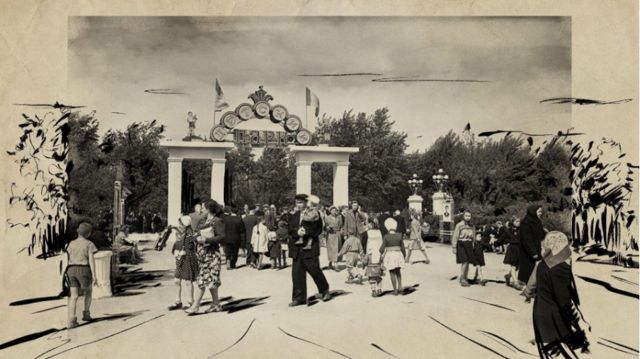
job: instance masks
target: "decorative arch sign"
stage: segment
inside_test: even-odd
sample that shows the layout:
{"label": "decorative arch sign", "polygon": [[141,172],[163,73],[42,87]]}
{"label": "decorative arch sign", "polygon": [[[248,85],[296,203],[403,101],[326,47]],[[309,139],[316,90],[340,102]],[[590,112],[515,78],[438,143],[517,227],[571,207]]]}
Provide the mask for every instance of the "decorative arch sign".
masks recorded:
{"label": "decorative arch sign", "polygon": [[[283,146],[295,144],[304,145],[309,145],[312,140],[312,136],[311,132],[303,128],[301,119],[297,116],[289,113],[286,107],[278,104],[272,106],[270,103],[274,98],[265,91],[261,84],[258,90],[247,97],[253,101],[253,105],[249,103],[242,103],[236,107],[234,111],[230,111],[226,112],[221,116],[219,124],[213,127],[210,133],[210,140],[218,142],[224,142],[228,134],[233,130],[234,138],[234,142],[238,145],[269,146]],[[253,118],[264,119],[269,119],[270,121],[283,127],[283,131],[257,131],[234,129],[238,124]]]}

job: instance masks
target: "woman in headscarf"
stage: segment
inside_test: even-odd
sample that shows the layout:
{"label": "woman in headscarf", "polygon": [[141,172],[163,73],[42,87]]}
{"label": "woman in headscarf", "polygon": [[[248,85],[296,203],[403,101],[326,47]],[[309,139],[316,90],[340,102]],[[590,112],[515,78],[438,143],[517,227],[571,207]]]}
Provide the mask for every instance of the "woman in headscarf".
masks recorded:
{"label": "woman in headscarf", "polygon": [[472,264],[476,262],[473,245],[476,231],[471,222],[472,214],[468,211],[464,212],[463,220],[456,224],[452,238],[452,248],[453,252],[456,256],[456,263],[461,265],[461,269],[459,281],[461,286],[465,287],[469,287],[468,276],[469,264]]}
{"label": "woman in headscarf", "polygon": [[325,226],[325,232],[327,237],[326,244],[329,267],[331,269],[337,270],[335,265],[338,260],[338,253],[340,246],[340,240],[342,225],[342,218],[339,214],[338,210],[334,205],[330,209],[330,214],[326,216],[324,224]]}
{"label": "woman in headscarf", "polygon": [[222,310],[218,295],[218,289],[221,284],[220,276],[221,270],[221,265],[220,244],[224,238],[225,230],[224,222],[221,217],[223,211],[221,206],[216,201],[212,200],[205,204],[206,212],[206,220],[200,223],[197,239],[196,255],[198,260],[198,274],[196,280],[199,291],[198,291],[195,303],[186,311],[190,315],[197,315],[205,289],[209,289],[212,297],[212,304],[204,313],[217,312]]}
{"label": "woman in headscarf", "polygon": [[519,265],[518,279],[521,285],[527,283],[537,261],[541,260],[541,243],[545,236],[545,231],[540,218],[542,214],[542,208],[538,205],[532,205],[527,208],[527,212],[520,225],[520,242]]}
{"label": "woman in headscarf", "polygon": [[571,267],[571,252],[567,236],[560,232],[552,231],[547,234],[541,245],[544,259],[537,264],[535,275],[535,289],[536,293],[533,309],[533,322],[536,342],[540,357],[544,359],[557,357],[570,358],[577,358],[575,351],[580,349],[582,353],[588,353],[589,344],[585,332],[579,325],[580,319],[584,320],[579,309],[579,299]]}

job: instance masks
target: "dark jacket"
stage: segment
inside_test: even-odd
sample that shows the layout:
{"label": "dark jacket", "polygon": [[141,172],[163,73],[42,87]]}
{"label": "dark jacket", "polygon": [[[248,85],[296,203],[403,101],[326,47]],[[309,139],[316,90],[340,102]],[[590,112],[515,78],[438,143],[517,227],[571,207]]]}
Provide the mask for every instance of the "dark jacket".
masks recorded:
{"label": "dark jacket", "polygon": [[251,243],[251,237],[253,229],[253,228],[257,223],[257,218],[256,216],[251,214],[247,214],[244,219],[242,219],[245,229],[244,234],[245,232],[245,239],[246,243]]}
{"label": "dark jacket", "polygon": [[242,219],[238,216],[230,215],[224,215],[225,229],[225,237],[223,242],[226,244],[232,244],[239,245],[245,237],[245,226]]}
{"label": "dark jacket", "polygon": [[396,233],[403,235],[407,234],[406,233],[407,225],[404,218],[401,213],[400,215],[394,216],[393,217],[394,221],[395,219],[397,223]]}
{"label": "dark jacket", "polygon": [[518,279],[526,284],[531,275],[536,262],[541,259],[541,243],[544,238],[546,233],[540,220],[535,213],[539,207],[535,206],[530,206],[527,211],[527,213],[521,223],[520,228],[520,247],[519,262],[520,266],[518,275]]}
{"label": "dark jacket", "polygon": [[312,245],[311,250],[302,250],[303,245],[296,245],[295,242],[301,237],[297,234],[300,227],[300,220],[301,212],[298,211],[291,215],[288,225],[289,234],[290,236],[288,245],[289,249],[289,257],[295,259],[299,256],[303,258],[308,258],[319,257],[320,253],[320,246],[318,237],[321,233],[323,228],[323,224],[320,218],[310,225],[306,226],[306,231],[305,238],[310,238],[312,241]]}
{"label": "dark jacket", "polygon": [[536,292],[533,313],[534,330],[540,358],[551,358],[561,350],[559,343],[565,343],[572,351],[578,349],[586,350],[589,345],[584,330],[580,328],[579,321],[581,314],[578,307],[579,299],[572,272],[571,265],[563,261],[556,260],[552,257],[539,262],[535,275],[536,283]]}
{"label": "dark jacket", "polygon": [[387,229],[384,224],[384,221],[392,216],[388,213],[382,213],[378,218],[378,223],[379,229],[381,233],[383,236],[389,233]]}
{"label": "dark jacket", "polygon": [[503,230],[498,234],[496,243],[494,244],[498,245],[519,244],[519,227],[505,228],[503,226]]}

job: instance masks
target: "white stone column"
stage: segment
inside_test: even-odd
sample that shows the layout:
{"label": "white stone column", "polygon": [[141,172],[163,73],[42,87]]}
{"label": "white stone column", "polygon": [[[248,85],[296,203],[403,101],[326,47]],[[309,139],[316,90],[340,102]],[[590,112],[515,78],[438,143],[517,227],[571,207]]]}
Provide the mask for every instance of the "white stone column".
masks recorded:
{"label": "white stone column", "polygon": [[418,213],[422,214],[422,207],[423,199],[421,196],[417,195],[412,195],[407,199],[409,209],[413,209]]}
{"label": "white stone column", "polygon": [[312,161],[296,161],[296,193],[300,193],[309,195],[311,192],[311,179],[312,181],[311,173],[311,169]]}
{"label": "white stone column", "polygon": [[225,174],[226,159],[222,158],[216,158],[212,160],[211,185],[211,198],[218,202],[219,204],[224,205],[224,196]]}
{"label": "white stone column", "polygon": [[169,225],[177,226],[180,215],[181,217],[182,172],[182,158],[174,157],[168,157],[168,195],[167,199],[168,203],[167,220]]}
{"label": "white stone column", "polygon": [[333,193],[333,205],[335,206],[348,205],[349,197],[348,172],[349,164],[348,160],[341,162],[337,162],[334,164]]}

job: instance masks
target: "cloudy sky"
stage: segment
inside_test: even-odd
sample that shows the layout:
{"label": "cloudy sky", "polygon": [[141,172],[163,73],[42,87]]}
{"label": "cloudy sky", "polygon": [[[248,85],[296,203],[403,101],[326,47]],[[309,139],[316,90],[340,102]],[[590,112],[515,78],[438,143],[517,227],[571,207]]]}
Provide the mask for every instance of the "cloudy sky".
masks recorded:
{"label": "cloudy sky", "polygon": [[[497,129],[517,129],[546,133],[568,128],[571,120],[571,106],[538,102],[546,98],[571,97],[571,24],[569,18],[539,17],[488,18],[484,17],[222,17],[70,17],[69,22],[68,65],[69,103],[96,108],[103,129],[122,128],[132,121],[156,119],[168,127],[168,137],[180,140],[186,133],[186,113],[191,110],[198,115],[197,133],[208,133],[213,124],[214,82],[219,79],[228,103],[234,108],[261,85],[276,99],[271,104],[282,104],[292,113],[305,118],[305,86],[319,96],[322,114],[338,117],[346,110],[371,113],[377,108],[388,107],[398,130],[408,133],[409,150],[424,150],[438,137],[451,129],[461,131],[469,121],[474,132]],[[183,94],[155,94],[144,91],[151,89],[173,89]],[[267,128],[266,121],[253,120],[244,125],[258,129]],[[300,76],[365,72],[371,75],[343,76]]]}

